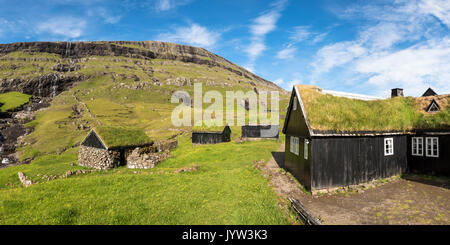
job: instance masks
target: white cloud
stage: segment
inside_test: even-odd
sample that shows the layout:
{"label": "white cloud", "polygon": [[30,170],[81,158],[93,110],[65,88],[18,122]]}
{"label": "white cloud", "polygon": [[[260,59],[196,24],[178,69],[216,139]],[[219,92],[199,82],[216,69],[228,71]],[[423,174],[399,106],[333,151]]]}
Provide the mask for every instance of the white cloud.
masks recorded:
{"label": "white cloud", "polygon": [[213,47],[216,43],[220,36],[220,34],[216,32],[210,31],[206,28],[197,24],[191,24],[190,26],[184,27],[179,27],[175,28],[174,32],[170,33],[164,33],[158,36],[160,40],[172,42],[179,42],[186,43],[192,45],[197,45],[203,47]]}
{"label": "white cloud", "polygon": [[296,26],[295,28],[294,26],[292,33],[291,31],[290,39],[295,42],[301,42],[307,39],[311,36],[310,27],[306,26]]}
{"label": "white cloud", "polygon": [[[446,90],[450,89],[449,81],[450,75],[450,38],[447,27],[443,27],[440,23],[448,25],[450,6],[448,1],[424,1],[396,1],[393,6],[387,6],[357,5],[347,10],[341,17],[348,18],[362,18],[365,24],[359,32],[356,39],[334,43],[323,47],[317,52],[312,63],[314,79],[332,71],[336,79],[338,73],[345,77],[362,78],[353,80],[360,86],[367,87],[379,95],[386,95],[392,86],[403,87],[410,93],[417,95],[428,86],[426,82],[431,82],[435,86]],[[338,70],[332,70],[337,67],[341,68]]]}
{"label": "white cloud", "polygon": [[333,68],[347,63],[365,54],[368,51],[357,42],[355,41],[348,41],[346,42],[340,42],[333,44],[325,46],[318,51],[316,55],[315,60],[312,64],[315,73],[321,73],[330,71]]}
{"label": "white cloud", "polygon": [[446,38],[442,40],[430,41],[425,43],[421,43],[405,49],[390,53],[371,55],[362,59],[355,63],[355,69],[357,72],[369,75],[368,84],[377,87],[381,94],[386,91],[395,84],[407,88],[409,93],[418,95],[422,92],[429,86],[434,86],[445,91],[450,91],[450,60],[450,38]]}
{"label": "white cloud", "polygon": [[266,50],[266,47],[264,43],[260,40],[253,40],[249,47],[248,47],[246,51],[249,56],[251,57],[255,57],[259,56],[262,52]]}
{"label": "white cloud", "polygon": [[177,7],[179,7],[187,4],[191,2],[191,0],[157,0],[155,4],[155,9],[158,11],[168,11]]}
{"label": "white cloud", "polygon": [[119,22],[121,20],[122,16],[117,14],[112,14],[105,9],[104,8],[100,8],[97,10],[97,14],[107,23],[111,24],[115,24]]}
{"label": "white cloud", "polygon": [[39,34],[44,32],[49,33],[56,36],[61,36],[65,38],[77,38],[83,35],[86,27],[86,22],[85,20],[73,17],[69,17],[63,16],[65,17],[56,17],[37,24],[37,33]]}
{"label": "white cloud", "polygon": [[261,55],[266,49],[265,40],[264,40],[266,35],[276,29],[276,23],[281,16],[281,12],[284,8],[287,0],[279,0],[270,4],[271,6],[271,10],[263,13],[252,21],[252,23],[250,26],[250,32],[252,35],[250,39],[251,43],[250,44],[245,51],[249,57],[250,61],[249,67],[253,67],[253,64],[257,57]]}
{"label": "white cloud", "polygon": [[450,27],[450,1],[446,0],[423,0],[425,1],[420,1],[418,5],[418,9],[423,13],[432,15],[439,19],[440,21],[449,27]]}
{"label": "white cloud", "polygon": [[277,58],[282,59],[290,59],[294,58],[294,54],[297,50],[297,48],[290,46],[287,47],[281,50],[277,53]]}
{"label": "white cloud", "polygon": [[250,32],[255,36],[263,36],[272,31],[276,28],[276,23],[279,17],[280,17],[280,13],[276,10],[269,12],[260,16],[255,19],[254,19],[253,23],[250,27]]}
{"label": "white cloud", "polygon": [[284,84],[284,80],[281,78],[279,78],[273,81],[273,82],[279,86],[282,86],[280,85]]}
{"label": "white cloud", "polygon": [[323,33],[316,35],[312,41],[313,44],[316,44],[324,40],[325,38],[328,34],[328,32],[324,32],[326,33]]}

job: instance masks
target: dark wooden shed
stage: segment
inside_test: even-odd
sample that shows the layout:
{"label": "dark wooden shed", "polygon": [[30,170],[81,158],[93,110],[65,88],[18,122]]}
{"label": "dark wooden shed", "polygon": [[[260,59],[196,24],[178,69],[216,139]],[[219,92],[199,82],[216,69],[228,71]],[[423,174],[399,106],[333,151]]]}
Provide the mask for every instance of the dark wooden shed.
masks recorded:
{"label": "dark wooden shed", "polygon": [[278,139],[279,135],[279,125],[243,125],[241,128],[241,137],[244,138],[271,138]]}
{"label": "dark wooden shed", "polygon": [[227,124],[222,131],[204,131],[206,130],[198,131],[192,131],[192,143],[197,144],[215,144],[225,142],[230,142],[231,138],[231,130],[230,128]]}
{"label": "dark wooden shed", "polygon": [[[353,113],[363,105],[369,110],[373,110],[386,103],[385,99],[367,102],[345,98],[339,98],[322,92],[321,88],[298,85],[293,89],[283,130],[286,136],[284,168],[290,172],[310,191],[365,183],[374,179],[388,177],[411,171],[425,173],[450,176],[450,122],[443,121],[438,124],[418,129],[414,121],[404,128],[393,128],[384,121],[383,116],[373,112]],[[356,123],[353,115],[365,115],[372,118],[364,118]],[[424,107],[422,112],[426,118],[437,116],[437,113],[427,113]],[[324,101],[333,101],[333,109],[326,108]],[[395,118],[403,118],[401,107],[397,115],[390,115]],[[379,125],[378,128],[369,129],[362,121],[369,125]],[[433,98],[426,99],[422,97],[423,104],[428,104]],[[397,97],[387,100],[406,100],[410,98]],[[427,121],[418,123],[423,127]],[[352,108],[352,104],[358,104],[358,107]],[[444,110],[450,110],[446,104]],[[325,106],[322,108],[314,108],[318,106]],[[448,99],[450,95],[443,95]],[[441,102],[444,98],[438,98]]]}

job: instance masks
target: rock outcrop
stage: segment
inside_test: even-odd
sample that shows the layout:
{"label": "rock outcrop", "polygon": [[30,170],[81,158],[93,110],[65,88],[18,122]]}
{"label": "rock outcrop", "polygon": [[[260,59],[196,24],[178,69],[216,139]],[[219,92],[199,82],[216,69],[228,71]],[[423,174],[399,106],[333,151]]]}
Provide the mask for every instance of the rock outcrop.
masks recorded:
{"label": "rock outcrop", "polygon": [[[28,42],[4,44],[0,44],[0,56],[8,53],[17,51],[34,52],[43,52],[57,54],[64,58],[81,59],[90,56],[119,56],[146,59],[165,59],[174,60],[223,68],[229,71],[249,79],[253,79],[269,86],[279,89],[275,84],[260,77],[240,67],[229,61],[202,48],[163,42],[153,41],[142,41],[138,42],[128,41],[110,41],[108,42]],[[71,70],[70,65],[63,65],[55,68],[55,69],[64,71]],[[73,67],[74,71],[78,67]]]}
{"label": "rock outcrop", "polygon": [[28,177],[22,172],[18,172],[18,176],[19,180],[23,185],[25,187],[31,186],[33,184],[32,180],[28,179]]}
{"label": "rock outcrop", "polygon": [[147,169],[155,167],[156,165],[166,159],[170,156],[169,151],[170,150],[167,150],[163,152],[147,153],[143,153],[140,148],[136,148],[128,155],[127,160],[127,166],[128,168],[137,169]]}
{"label": "rock outcrop", "polygon": [[49,73],[51,74],[40,75],[34,78],[30,79],[17,78],[5,79],[7,78],[0,79],[0,93],[12,91],[18,91],[23,93],[32,95],[40,97],[48,97],[52,98],[69,88],[73,86],[76,82],[88,79],[83,75],[75,73],[71,74],[55,73]]}

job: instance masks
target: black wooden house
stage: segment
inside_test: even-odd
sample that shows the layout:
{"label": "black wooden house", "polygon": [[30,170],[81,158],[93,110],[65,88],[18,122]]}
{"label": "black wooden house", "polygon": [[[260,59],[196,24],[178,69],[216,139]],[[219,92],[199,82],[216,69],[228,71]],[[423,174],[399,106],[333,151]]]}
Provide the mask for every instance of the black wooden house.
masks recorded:
{"label": "black wooden house", "polygon": [[[412,104],[417,106],[421,105],[421,118],[429,119],[434,117],[444,110],[449,110],[450,95],[437,95],[417,98],[409,97],[403,97],[402,91],[391,91],[394,98],[367,101],[336,96],[329,94],[317,87],[297,85],[293,89],[285,121],[283,132],[286,136],[284,168],[290,172],[310,191],[358,184],[368,182],[374,179],[388,177],[408,172],[416,172],[450,176],[450,122],[436,119],[434,124],[429,124],[429,120],[410,121],[405,114],[403,106]],[[438,111],[430,112],[426,110],[430,103],[438,103]],[[386,108],[384,115],[379,111],[391,103],[392,107]],[[389,120],[396,120],[402,122],[390,125]],[[364,107],[366,111],[357,111]],[[413,103],[399,103],[403,101]],[[383,118],[385,114],[391,116]]]}

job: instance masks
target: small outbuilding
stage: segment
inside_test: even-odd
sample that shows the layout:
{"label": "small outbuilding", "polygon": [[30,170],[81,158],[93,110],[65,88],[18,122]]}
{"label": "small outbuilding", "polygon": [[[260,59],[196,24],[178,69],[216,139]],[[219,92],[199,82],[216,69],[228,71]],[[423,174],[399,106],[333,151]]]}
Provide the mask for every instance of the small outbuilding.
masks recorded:
{"label": "small outbuilding", "polygon": [[[159,155],[157,147],[151,139],[140,129],[105,126],[92,129],[86,138],[82,142],[79,150],[78,159],[78,164],[82,166],[99,169],[108,169],[128,164],[132,164],[134,166],[128,159],[130,155],[136,160],[136,154],[141,153],[155,153]],[[131,154],[133,151],[138,153]]]}
{"label": "small outbuilding", "polygon": [[244,125],[242,126],[241,127],[241,138],[254,139],[278,139],[279,137],[279,125]]}
{"label": "small outbuilding", "polygon": [[230,142],[231,140],[231,130],[230,128],[227,124],[223,129],[222,131],[217,131],[213,130],[216,128],[200,127],[194,127],[194,129],[192,132],[192,143],[195,144],[214,144],[226,142]]}

